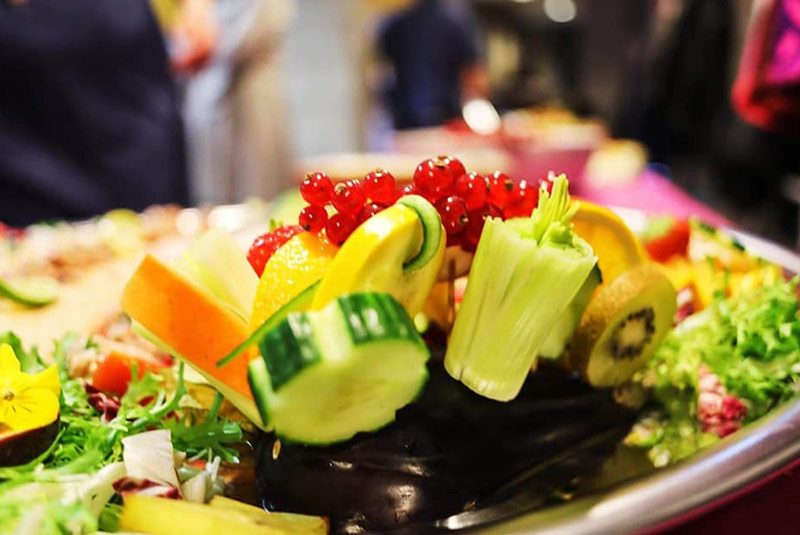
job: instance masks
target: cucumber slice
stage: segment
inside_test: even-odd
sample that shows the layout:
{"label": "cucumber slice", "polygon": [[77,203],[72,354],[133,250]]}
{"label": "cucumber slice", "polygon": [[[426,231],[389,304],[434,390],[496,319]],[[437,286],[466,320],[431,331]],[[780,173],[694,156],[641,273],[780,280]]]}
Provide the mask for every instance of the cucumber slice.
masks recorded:
{"label": "cucumber slice", "polygon": [[216,363],[219,368],[224,366],[240,355],[264,337],[267,333],[273,329],[292,312],[300,312],[309,310],[313,301],[315,293],[319,285],[319,280],[317,282],[308,287],[278,310],[260,326],[241,344],[228,355]]}
{"label": "cucumber slice", "polygon": [[436,256],[440,243],[443,238],[443,230],[439,214],[433,205],[428,201],[422,197],[417,195],[408,195],[399,199],[397,202],[414,210],[422,223],[423,237],[421,249],[413,258],[405,262],[403,267],[405,271],[414,271],[419,269],[426,265]]}
{"label": "cucumber slice", "polygon": [[259,342],[262,356],[250,363],[248,374],[252,392],[264,420],[283,439],[307,444],[322,445],[348,440],[358,432],[374,431],[394,421],[396,411],[414,400],[422,390],[427,378],[426,363],[429,353],[404,308],[388,294],[360,293],[339,297],[321,311],[289,314],[278,326],[264,335]]}
{"label": "cucumber slice", "polygon": [[60,285],[58,281],[49,277],[31,277],[27,278],[0,279],[0,295],[17,303],[30,307],[39,307],[47,305],[57,300],[60,293]]}

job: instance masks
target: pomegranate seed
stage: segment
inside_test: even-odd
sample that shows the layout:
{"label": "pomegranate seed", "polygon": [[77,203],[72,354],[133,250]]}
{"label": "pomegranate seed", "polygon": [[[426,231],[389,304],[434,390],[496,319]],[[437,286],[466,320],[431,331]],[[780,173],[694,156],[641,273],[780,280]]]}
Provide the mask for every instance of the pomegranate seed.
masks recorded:
{"label": "pomegranate seed", "polygon": [[468,222],[466,232],[466,242],[472,246],[477,247],[481,234],[487,218],[491,217],[496,218],[502,217],[502,212],[492,204],[488,204],[478,210],[468,212]]}
{"label": "pomegranate seed", "polygon": [[279,248],[290,239],[301,232],[303,230],[298,226],[289,226],[279,228],[264,234],[256,238],[252,244],[248,252],[247,258],[256,273],[259,277],[262,275],[265,265],[274,253]]}
{"label": "pomegranate seed", "polygon": [[458,159],[447,155],[439,155],[437,158],[445,162],[450,170],[452,176],[454,180],[457,179],[466,173],[466,169],[462,162]]}
{"label": "pomegranate seed", "polygon": [[328,218],[327,211],[322,206],[308,206],[301,211],[298,220],[300,228],[301,227],[306,231],[314,233],[317,233],[324,229]]}
{"label": "pomegranate seed", "polygon": [[463,231],[466,227],[468,222],[467,209],[465,202],[459,197],[451,195],[439,200],[435,205],[439,213],[444,227],[448,235],[454,235]]}
{"label": "pomegranate seed", "polygon": [[468,210],[476,210],[485,205],[488,199],[488,188],[486,180],[483,176],[475,172],[471,172],[468,174],[463,174],[456,179],[453,185],[453,193],[458,196],[464,199]]}
{"label": "pomegranate seed", "polygon": [[419,164],[414,173],[413,181],[417,191],[423,196],[431,202],[434,203],[446,194],[452,183],[453,177],[446,162],[439,159],[430,159]]}
{"label": "pomegranate seed", "polygon": [[396,199],[396,185],[394,177],[388,171],[381,169],[377,169],[365,175],[364,184],[364,188],[367,196],[371,201],[387,205],[393,203]]}
{"label": "pomegranate seed", "polygon": [[319,172],[314,173],[307,173],[300,187],[301,196],[312,206],[324,206],[330,202],[333,192],[333,185],[331,180],[327,174]]}
{"label": "pomegranate seed", "polygon": [[339,213],[329,217],[326,226],[326,233],[329,240],[336,245],[340,245],[346,241],[358,225],[358,222],[352,217]]}
{"label": "pomegranate seed", "polygon": [[366,195],[363,184],[357,180],[350,180],[338,183],[334,188],[332,199],[333,205],[339,213],[354,217],[360,212],[366,201]]}
{"label": "pomegranate seed", "polygon": [[383,210],[385,206],[381,204],[372,202],[365,205],[359,213],[356,221],[360,224],[372,217],[376,214]]}
{"label": "pomegranate seed", "polygon": [[504,211],[504,215],[506,219],[517,217],[529,217],[535,207],[538,200],[538,189],[525,180],[522,180],[519,184],[514,187],[508,201]]}

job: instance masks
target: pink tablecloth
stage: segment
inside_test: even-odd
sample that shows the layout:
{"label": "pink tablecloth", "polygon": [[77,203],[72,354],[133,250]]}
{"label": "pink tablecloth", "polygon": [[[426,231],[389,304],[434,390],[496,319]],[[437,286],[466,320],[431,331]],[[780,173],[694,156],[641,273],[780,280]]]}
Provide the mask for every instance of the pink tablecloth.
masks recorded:
{"label": "pink tablecloth", "polygon": [[653,170],[648,170],[643,173],[633,182],[624,186],[606,187],[599,189],[593,189],[588,186],[588,181],[579,181],[576,188],[579,195],[586,199],[599,204],[617,206],[638,209],[651,214],[669,214],[682,218],[694,216],[710,224],[718,226],[734,226],[731,222],[710,208],[695,199],[661,174]]}

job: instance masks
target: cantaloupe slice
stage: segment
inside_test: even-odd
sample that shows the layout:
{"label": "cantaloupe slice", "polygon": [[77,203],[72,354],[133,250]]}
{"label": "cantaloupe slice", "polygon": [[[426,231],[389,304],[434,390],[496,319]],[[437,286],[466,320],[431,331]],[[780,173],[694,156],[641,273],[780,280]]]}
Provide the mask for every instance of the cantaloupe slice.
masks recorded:
{"label": "cantaloupe slice", "polygon": [[[122,309],[133,319],[154,335],[177,356],[183,358],[216,386],[218,382],[250,401],[252,398],[247,379],[247,358],[243,356],[220,368],[215,363],[228,354],[247,338],[249,331],[246,322],[208,292],[186,279],[169,266],[148,254],[140,264],[124,289],[122,299]],[[229,396],[234,405],[239,405],[233,397]],[[227,394],[224,388],[219,388],[223,394]]]}

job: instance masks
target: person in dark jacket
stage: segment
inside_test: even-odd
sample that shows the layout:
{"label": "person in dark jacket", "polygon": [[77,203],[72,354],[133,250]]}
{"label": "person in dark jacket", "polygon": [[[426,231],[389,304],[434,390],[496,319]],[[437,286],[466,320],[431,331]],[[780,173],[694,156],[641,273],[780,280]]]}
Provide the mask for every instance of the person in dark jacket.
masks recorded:
{"label": "person in dark jacket", "polygon": [[0,0],[0,220],[17,227],[45,219],[82,219],[120,206],[140,210],[154,203],[186,203],[187,193],[184,146],[178,99],[173,85],[163,39],[146,0]]}
{"label": "person in dark jacket", "polygon": [[388,19],[380,29],[378,47],[380,52],[394,69],[394,82],[388,90],[388,103],[396,128],[403,129],[438,125],[461,115],[461,102],[471,97],[484,97],[486,92],[486,80],[479,59],[476,31],[465,11],[449,5],[443,0],[418,0],[410,8]]}

